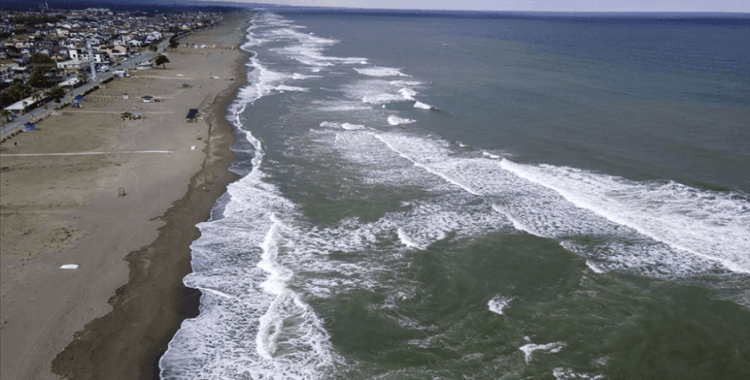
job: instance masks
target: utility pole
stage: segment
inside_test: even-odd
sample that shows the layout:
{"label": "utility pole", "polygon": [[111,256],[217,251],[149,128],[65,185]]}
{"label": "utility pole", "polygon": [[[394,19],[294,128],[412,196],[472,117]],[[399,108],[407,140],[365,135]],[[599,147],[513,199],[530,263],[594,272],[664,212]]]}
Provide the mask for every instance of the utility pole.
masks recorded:
{"label": "utility pole", "polygon": [[89,63],[91,72],[92,79],[96,79],[96,72],[93,53],[90,41],[88,39],[87,42],[87,47],[89,59]]}

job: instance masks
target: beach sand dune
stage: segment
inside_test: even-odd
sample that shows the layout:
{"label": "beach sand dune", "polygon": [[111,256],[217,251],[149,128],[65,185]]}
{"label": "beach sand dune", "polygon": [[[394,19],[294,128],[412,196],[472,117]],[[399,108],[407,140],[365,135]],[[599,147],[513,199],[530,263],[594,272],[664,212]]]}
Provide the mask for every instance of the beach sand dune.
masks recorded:
{"label": "beach sand dune", "polygon": [[[190,269],[189,243],[199,235],[194,224],[207,219],[211,206],[235,177],[227,169],[231,161],[232,128],[224,119],[224,113],[242,79],[245,56],[237,49],[174,49],[167,52],[172,63],[150,70],[133,72],[131,77],[112,81],[85,98],[82,109],[69,108],[38,123],[38,131],[22,133],[0,145],[0,287],[1,379],[55,379],[59,376],[80,379],[121,379],[150,378],[154,373],[156,361],[187,311],[182,309],[186,299],[196,295],[182,286],[181,279]],[[191,35],[181,42],[239,45],[247,14],[230,14],[217,27]],[[184,121],[189,108],[198,108],[206,117],[192,124]],[[122,121],[120,112],[142,112],[143,120]],[[107,154],[43,155],[54,153],[79,153],[103,151]],[[140,96],[153,95],[159,102],[143,103]],[[77,269],[60,269],[65,264],[78,264]]]}

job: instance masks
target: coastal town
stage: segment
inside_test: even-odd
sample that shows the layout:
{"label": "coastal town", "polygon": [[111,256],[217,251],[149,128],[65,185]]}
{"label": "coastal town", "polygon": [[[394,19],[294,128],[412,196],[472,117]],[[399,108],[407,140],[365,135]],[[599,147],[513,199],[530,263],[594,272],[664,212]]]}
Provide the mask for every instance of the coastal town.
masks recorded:
{"label": "coastal town", "polygon": [[105,80],[113,76],[124,77],[130,69],[151,68],[157,61],[164,62],[168,47],[178,47],[178,39],[194,31],[210,28],[221,19],[222,13],[197,11],[189,12],[169,12],[153,10],[114,11],[108,8],[91,8],[76,10],[57,10],[45,5],[37,11],[17,12],[0,9],[0,105],[2,109],[0,124],[4,126],[39,107],[52,108],[64,106],[67,100],[73,101],[73,91],[94,79]]}

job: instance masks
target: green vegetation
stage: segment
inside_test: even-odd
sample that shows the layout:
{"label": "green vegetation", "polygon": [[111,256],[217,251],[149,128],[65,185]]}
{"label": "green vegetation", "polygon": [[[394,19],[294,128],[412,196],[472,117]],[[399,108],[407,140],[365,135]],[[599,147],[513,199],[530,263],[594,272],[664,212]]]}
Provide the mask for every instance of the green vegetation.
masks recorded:
{"label": "green vegetation", "polygon": [[22,24],[26,26],[31,26],[48,23],[56,23],[61,20],[66,18],[62,15],[54,15],[34,14],[29,15],[17,16],[11,18],[10,21],[13,24]]}
{"label": "green vegetation", "polygon": [[0,105],[4,107],[8,106],[25,98],[30,96],[33,92],[33,88],[30,86],[18,81],[14,81],[14,83],[0,93]]}
{"label": "green vegetation", "polygon": [[160,65],[162,65],[164,69],[166,68],[165,64],[168,63],[170,63],[170,60],[165,56],[161,54],[157,56],[154,61],[157,66]]}
{"label": "green vegetation", "polygon": [[61,99],[65,97],[65,90],[58,86],[56,86],[47,91],[46,96],[51,99],[58,103],[59,103]]}
{"label": "green vegetation", "polygon": [[100,88],[98,85],[95,86],[85,91],[82,95],[85,96],[91,93]]}
{"label": "green vegetation", "polygon": [[32,64],[55,64],[56,62],[51,58],[47,55],[42,53],[32,53],[29,59],[29,63]]}
{"label": "green vegetation", "polygon": [[28,81],[29,85],[35,88],[48,88],[53,85],[52,81],[45,75],[46,71],[43,67],[38,67],[33,69]]}

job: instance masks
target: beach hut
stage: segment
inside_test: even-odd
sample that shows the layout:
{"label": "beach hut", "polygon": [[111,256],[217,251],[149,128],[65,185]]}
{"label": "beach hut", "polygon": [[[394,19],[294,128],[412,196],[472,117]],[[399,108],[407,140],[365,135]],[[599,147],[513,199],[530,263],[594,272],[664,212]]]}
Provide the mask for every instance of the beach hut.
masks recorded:
{"label": "beach hut", "polygon": [[84,97],[81,95],[77,95],[74,97],[73,106],[75,108],[82,108],[81,102],[82,104]]}
{"label": "beach hut", "polygon": [[150,103],[155,101],[154,97],[149,95],[147,95],[142,97],[142,101],[145,103]]}
{"label": "beach hut", "polygon": [[36,129],[36,127],[34,123],[28,122],[25,124],[24,125],[24,131],[35,131]]}
{"label": "beach hut", "polygon": [[121,114],[121,119],[124,121],[138,120],[142,119],[142,113],[140,112],[130,112],[126,111]]}

